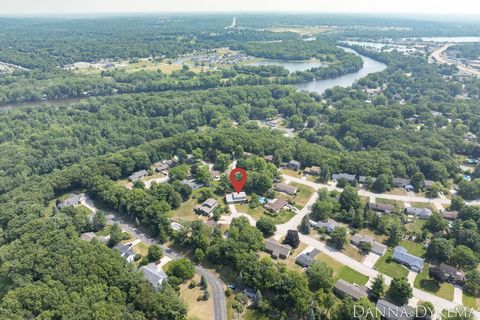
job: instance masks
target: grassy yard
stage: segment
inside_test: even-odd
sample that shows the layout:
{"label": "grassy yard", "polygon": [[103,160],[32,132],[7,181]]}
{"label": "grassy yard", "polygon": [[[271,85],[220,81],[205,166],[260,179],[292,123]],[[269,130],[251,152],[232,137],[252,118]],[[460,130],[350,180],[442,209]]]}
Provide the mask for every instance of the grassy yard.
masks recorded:
{"label": "grassy yard", "polygon": [[380,243],[382,243],[388,238],[386,235],[378,233],[370,229],[364,228],[366,229],[361,229],[358,233],[362,235],[366,235],[373,236],[376,241]]}
{"label": "grassy yard", "polygon": [[364,260],[365,256],[357,247],[347,244],[348,245],[345,245],[342,251],[344,254],[357,261],[361,262]]}
{"label": "grassy yard", "polygon": [[480,299],[477,298],[463,293],[462,301],[465,306],[476,310],[480,310]]}
{"label": "grassy yard", "polygon": [[410,205],[415,208],[428,208],[432,210],[432,212],[436,212],[437,211],[435,206],[431,203],[427,202],[410,202]]}
{"label": "grassy yard", "polygon": [[[281,259],[273,260],[279,263],[284,263],[289,269],[296,270],[301,270],[302,268],[301,266],[295,263],[296,258],[301,252],[307,248],[307,245],[303,243],[300,243],[298,247],[292,250],[291,253],[287,259]],[[259,253],[260,257],[270,257],[271,255],[266,252],[261,252]],[[284,239],[280,239],[280,244],[283,240]]]}
{"label": "grassy yard", "polygon": [[319,253],[315,258],[315,260],[321,261],[327,264],[333,270],[334,274],[334,280],[342,279],[350,283],[355,283],[359,285],[365,285],[368,281],[368,277],[347,266],[344,265],[327,255],[323,253]]}
{"label": "grassy yard", "polygon": [[267,316],[265,316],[259,313],[257,310],[253,309],[247,309],[245,313],[243,315],[243,320],[267,320],[270,318]]}
{"label": "grassy yard", "polygon": [[281,174],[289,175],[290,176],[294,177],[301,178],[301,176],[300,172],[287,169],[283,169],[282,171],[281,169]]}
{"label": "grassy yard", "polygon": [[[207,218],[203,216],[199,215],[194,212],[194,207],[198,202],[197,198],[199,197],[201,189],[194,190],[190,199],[182,203],[179,208],[175,209],[172,216],[179,219],[190,220],[190,221],[197,220],[206,220]],[[218,201],[219,205],[223,204],[222,198],[214,194],[214,198]]]}
{"label": "grassy yard", "polygon": [[389,191],[385,192],[385,194],[396,195],[407,195],[408,193],[405,189],[401,188],[395,188]]}
{"label": "grassy yard", "polygon": [[415,219],[413,223],[409,223],[405,225],[408,231],[412,232],[421,233],[423,225],[426,223],[426,220],[420,219]]}
{"label": "grassy yard", "polygon": [[397,209],[404,209],[404,204],[401,202],[394,200],[388,199],[376,198],[375,202],[381,204],[388,204],[392,205]]}
{"label": "grassy yard", "polygon": [[428,264],[425,264],[423,271],[416,276],[414,283],[414,287],[433,294],[448,300],[451,301],[453,300],[454,292],[454,288],[452,284],[446,283],[441,283],[439,284],[435,281],[429,277],[429,268]]}
{"label": "grassy yard", "polygon": [[258,220],[262,217],[268,217],[272,219],[275,224],[280,224],[284,223],[288,221],[294,216],[294,212],[285,210],[280,211],[276,216],[271,215],[267,214],[267,211],[261,206],[256,207],[258,208],[253,208],[253,209],[249,207],[249,204],[237,204],[236,207],[238,212],[246,213],[256,220]]}
{"label": "grassy yard", "polygon": [[418,257],[423,257],[426,251],[423,245],[419,243],[416,243],[408,240],[404,240],[400,242],[400,245],[406,248],[410,254],[414,255]]}
{"label": "grassy yard", "polygon": [[374,269],[378,270],[378,271],[387,275],[393,278],[406,278],[408,274],[408,270],[403,266],[393,261],[387,262],[388,255],[389,256],[391,256],[391,251],[388,251],[385,255],[379,258],[374,267]]}
{"label": "grassy yard", "polygon": [[297,194],[291,199],[295,202],[297,207],[302,208],[306,205],[308,201],[315,191],[315,189],[309,186],[304,185],[299,183],[292,182],[289,184],[299,189],[298,190]]}
{"label": "grassy yard", "polygon": [[[213,297],[213,292],[209,286],[208,290],[210,294],[210,298],[206,301],[200,300],[196,300],[203,295],[203,289],[196,285],[194,288],[189,288],[190,281],[188,281],[180,286],[180,292],[179,290],[180,297],[185,303],[188,307],[188,318],[191,319],[209,320],[214,318]],[[193,279],[199,283],[200,281],[200,276],[195,275]]]}
{"label": "grassy yard", "polygon": [[142,242],[133,247],[132,249],[136,254],[140,254],[142,256],[146,256],[148,253],[148,245],[146,243]]}

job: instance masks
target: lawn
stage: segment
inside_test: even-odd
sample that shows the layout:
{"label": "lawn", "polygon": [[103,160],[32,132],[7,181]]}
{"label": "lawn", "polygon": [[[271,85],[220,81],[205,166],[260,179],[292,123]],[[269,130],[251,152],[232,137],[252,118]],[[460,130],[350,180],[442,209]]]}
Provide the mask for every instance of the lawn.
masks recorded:
{"label": "lawn", "polygon": [[436,212],[437,211],[435,206],[431,203],[427,202],[410,202],[410,205],[415,208],[428,208],[432,210],[432,212]]}
{"label": "lawn", "polygon": [[389,191],[385,192],[385,194],[396,195],[407,195],[408,193],[405,189],[401,188],[395,188]]}
{"label": "lawn", "polygon": [[315,260],[321,261],[327,264],[333,270],[334,274],[334,280],[342,279],[350,283],[355,283],[359,285],[365,285],[368,281],[368,277],[347,266],[344,265],[327,255],[323,253],[319,253],[315,258]]}
{"label": "lawn", "polygon": [[393,261],[387,262],[387,258],[392,255],[390,249],[385,255],[379,258],[374,267],[374,269],[378,270],[378,271],[387,275],[393,278],[406,278],[409,272],[405,267]]}
{"label": "lawn", "polygon": [[400,245],[407,249],[409,253],[418,257],[423,257],[426,251],[423,245],[419,243],[416,243],[408,240],[404,240],[400,242]]}
{"label": "lawn", "polygon": [[140,254],[142,256],[146,256],[148,253],[148,245],[146,243],[142,242],[133,247],[132,249],[136,254]]}
{"label": "lawn", "polygon": [[[213,293],[209,286],[208,290],[210,294],[210,298],[206,301],[200,300],[198,302],[197,298],[203,295],[203,289],[196,285],[194,288],[189,288],[190,280],[180,286],[180,292],[179,290],[180,297],[183,301],[188,307],[188,318],[193,319],[209,320],[214,318]],[[193,279],[198,283],[200,282],[200,276],[195,275]]]}
{"label": "lawn", "polygon": [[478,299],[465,293],[463,293],[463,300],[462,298],[463,305],[465,305],[467,307],[472,308],[476,310],[480,310],[479,308],[480,304],[479,301],[480,299]]}
{"label": "lawn", "polygon": [[388,238],[386,235],[378,233],[370,229],[364,228],[366,229],[361,229],[358,233],[362,235],[366,235],[373,236],[376,241],[380,243],[382,243]]}
{"label": "lawn", "polygon": [[429,277],[429,265],[425,264],[422,272],[417,275],[414,282],[414,287],[433,294],[448,300],[451,301],[453,300],[454,292],[454,288],[452,284],[446,283],[438,283]]}
{"label": "lawn", "polygon": [[423,225],[426,223],[426,220],[420,219],[415,219],[413,223],[409,223],[405,224],[406,229],[411,232],[421,233]]}
{"label": "lawn", "polygon": [[365,256],[358,248],[352,245],[346,244],[348,245],[345,245],[342,251],[342,253],[357,261],[361,262],[364,260]]}
{"label": "lawn", "polygon": [[298,178],[301,178],[302,177],[300,173],[300,172],[292,170],[287,169],[283,169],[282,171],[281,169],[281,174],[283,174]]}
{"label": "lawn", "polygon": [[289,184],[299,189],[298,190],[297,194],[291,199],[295,202],[297,207],[303,208],[307,203],[315,191],[315,189],[309,186],[303,184],[292,182]]}
{"label": "lawn", "polygon": [[269,318],[270,317],[260,314],[257,310],[253,309],[247,309],[242,318],[244,320],[268,320]]}
{"label": "lawn", "polygon": [[401,202],[395,200],[387,199],[377,198],[376,196],[376,203],[383,204],[388,204],[392,205],[397,209],[404,209],[404,204]]}
{"label": "lawn", "polygon": [[[194,190],[190,199],[182,203],[179,208],[175,209],[172,216],[179,219],[190,220],[190,221],[197,220],[204,220],[207,218],[202,216],[195,213],[193,207],[198,204],[197,197],[200,196],[200,191],[204,188],[199,188],[201,189]],[[214,194],[214,198],[218,201],[219,205],[223,204],[222,198]]]}
{"label": "lawn", "polygon": [[250,214],[249,215],[256,220],[258,220],[262,217],[270,217],[275,224],[282,224],[288,221],[293,217],[295,213],[291,211],[287,210],[283,210],[274,216],[275,215],[270,215],[266,213],[266,211],[261,205],[256,208],[250,208],[248,204],[237,204],[236,207],[238,212]]}

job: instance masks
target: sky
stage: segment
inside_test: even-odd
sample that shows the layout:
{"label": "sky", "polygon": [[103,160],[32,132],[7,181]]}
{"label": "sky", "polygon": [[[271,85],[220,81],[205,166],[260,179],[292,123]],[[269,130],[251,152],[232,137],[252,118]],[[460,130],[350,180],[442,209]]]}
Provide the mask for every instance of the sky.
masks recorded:
{"label": "sky", "polygon": [[0,15],[52,15],[98,13],[134,13],[197,12],[229,12],[252,11],[299,12],[342,13],[385,13],[443,15],[480,15],[480,0],[350,0],[167,0],[39,0],[0,0]]}

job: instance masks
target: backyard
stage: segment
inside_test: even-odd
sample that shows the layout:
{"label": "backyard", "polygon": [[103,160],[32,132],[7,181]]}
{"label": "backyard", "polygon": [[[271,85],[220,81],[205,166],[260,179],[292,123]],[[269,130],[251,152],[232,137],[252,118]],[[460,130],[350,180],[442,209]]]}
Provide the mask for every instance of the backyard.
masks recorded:
{"label": "backyard", "polygon": [[323,262],[327,264],[333,271],[334,280],[342,279],[350,283],[355,283],[359,285],[365,285],[368,281],[368,277],[347,266],[340,263],[324,253],[319,253],[315,258],[315,260]]}
{"label": "backyard", "polygon": [[433,294],[451,301],[453,300],[454,292],[454,285],[447,283],[438,283],[429,276],[429,265],[425,264],[423,271],[416,276],[414,283],[414,287]]}
{"label": "backyard", "polygon": [[392,253],[390,249],[385,255],[380,257],[374,266],[374,269],[378,270],[378,271],[387,275],[393,278],[403,278],[407,277],[408,273],[409,273],[407,269],[403,266],[390,259]]}

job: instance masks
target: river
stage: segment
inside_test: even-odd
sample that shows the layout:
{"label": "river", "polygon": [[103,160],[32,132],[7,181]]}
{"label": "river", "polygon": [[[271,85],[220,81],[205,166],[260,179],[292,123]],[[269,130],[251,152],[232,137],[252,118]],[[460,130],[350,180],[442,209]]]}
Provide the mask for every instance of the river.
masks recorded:
{"label": "river", "polygon": [[[357,72],[347,74],[331,79],[316,80],[309,82],[295,85],[300,90],[306,90],[316,92],[321,94],[327,89],[337,86],[346,87],[350,86],[359,79],[366,76],[371,73],[379,72],[387,68],[385,64],[359,54],[355,51],[349,48],[341,48],[346,51],[356,54],[362,58],[364,63],[362,68]],[[304,71],[316,67],[323,66],[320,62],[315,60],[303,61],[291,61],[269,60],[263,60],[252,63],[252,65],[279,65],[284,67],[291,72],[300,71]],[[22,102],[14,104],[10,104],[0,105],[0,109],[6,110],[23,106],[39,106],[44,105],[59,106],[75,104],[83,100],[89,99],[87,97],[83,97],[79,98],[73,98],[26,102]]]}

